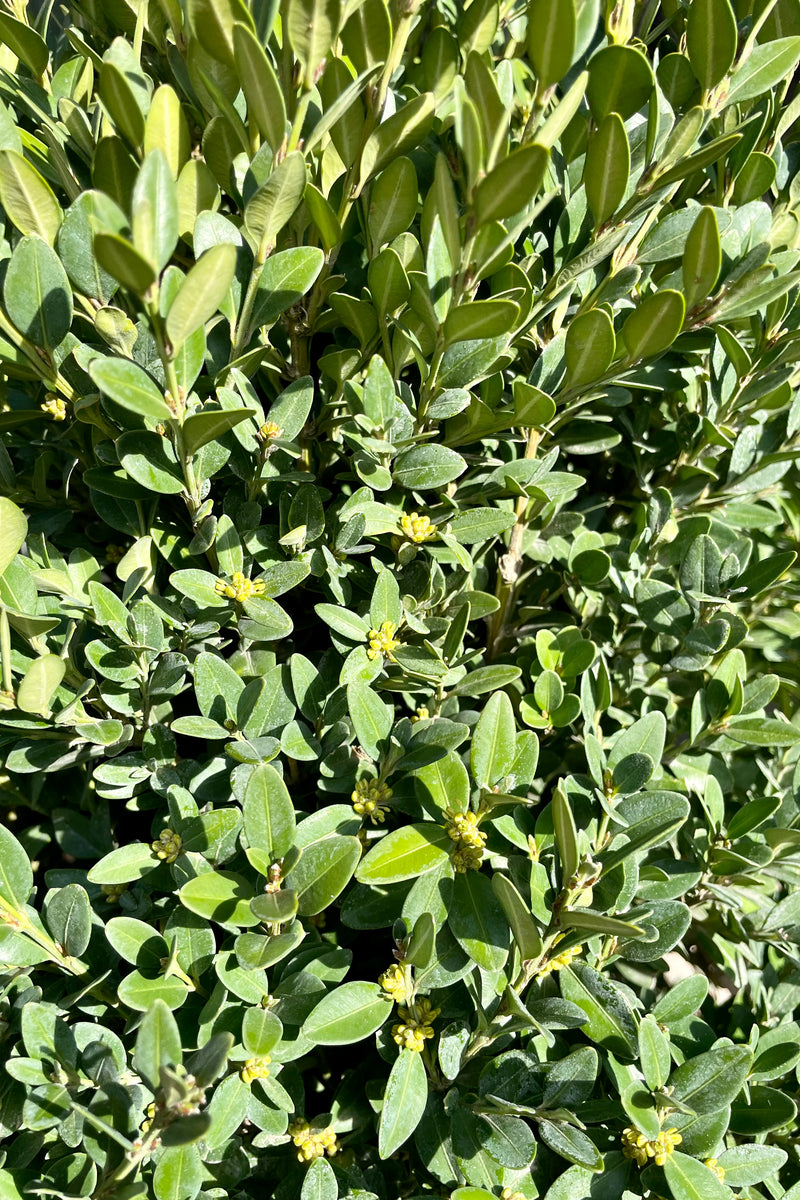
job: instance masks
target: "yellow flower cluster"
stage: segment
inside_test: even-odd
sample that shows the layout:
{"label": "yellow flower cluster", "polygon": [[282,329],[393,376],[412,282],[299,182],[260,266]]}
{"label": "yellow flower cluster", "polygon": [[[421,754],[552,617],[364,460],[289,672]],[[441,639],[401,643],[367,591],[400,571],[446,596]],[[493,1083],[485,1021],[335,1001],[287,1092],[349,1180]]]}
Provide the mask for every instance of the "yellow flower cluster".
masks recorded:
{"label": "yellow flower cluster", "polygon": [[625,1127],[622,1136],[622,1147],[624,1156],[635,1161],[640,1167],[645,1166],[651,1158],[659,1166],[663,1166],[667,1159],[682,1141],[681,1135],[673,1128],[661,1132],[656,1139],[649,1139],[635,1127]]}
{"label": "yellow flower cluster", "polygon": [[289,1125],[289,1131],[294,1145],[298,1150],[297,1158],[301,1163],[310,1162],[327,1154],[330,1158],[338,1152],[339,1146],[334,1130],[331,1126],[321,1129],[313,1129],[304,1118],[298,1118]]}
{"label": "yellow flower cluster", "polygon": [[543,978],[552,973],[570,965],[574,959],[580,955],[581,951],[581,946],[573,946],[560,954],[550,957],[540,966],[537,972],[537,978]]}
{"label": "yellow flower cluster", "polygon": [[54,420],[59,422],[65,420],[67,415],[67,408],[64,400],[49,392],[47,398],[40,406],[41,411],[51,416]]}
{"label": "yellow flower cluster", "polygon": [[410,716],[411,723],[416,723],[422,720],[428,720],[430,717],[429,709],[425,706],[420,706],[416,711],[414,715]]}
{"label": "yellow flower cluster", "polygon": [[427,515],[421,515],[416,512],[412,512],[408,514],[403,514],[400,520],[401,527],[407,539],[412,542],[418,544],[434,539],[438,536],[437,530]]}
{"label": "yellow flower cluster", "polygon": [[524,1195],[520,1192],[507,1187],[502,1189],[500,1200],[525,1200]]}
{"label": "yellow flower cluster", "polygon": [[478,828],[478,819],[475,813],[455,813],[448,809],[445,814],[447,820],[446,831],[455,844],[453,849],[452,862],[457,873],[465,873],[469,870],[478,870],[481,865],[487,836]]}
{"label": "yellow flower cluster", "polygon": [[262,441],[272,441],[280,437],[284,430],[274,421],[267,421],[258,429],[258,438]]}
{"label": "yellow flower cluster", "polygon": [[125,555],[126,551],[124,547],[110,542],[106,547],[106,560],[110,563],[114,564],[120,562]]}
{"label": "yellow flower cluster", "polygon": [[180,836],[171,829],[166,827],[161,833],[158,839],[151,843],[151,848],[158,858],[168,863],[174,863],[181,852],[182,844]]}
{"label": "yellow flower cluster", "polygon": [[704,1165],[717,1177],[720,1182],[724,1182],[725,1176],[725,1172],[724,1167],[720,1166],[716,1158],[710,1158],[705,1160],[704,1161]]}
{"label": "yellow flower cluster", "polygon": [[403,643],[394,637],[398,627],[394,622],[384,621],[378,629],[369,629],[369,647],[367,651],[367,656],[370,660],[374,660],[380,655],[385,655],[393,661],[393,651]]}
{"label": "yellow flower cluster", "polygon": [[402,1048],[418,1052],[423,1050],[425,1040],[434,1037],[433,1020],[440,1014],[440,1009],[431,1007],[430,1001],[426,999],[420,999],[415,1002],[413,1016],[411,1009],[407,1007],[398,1007],[398,1014],[402,1021],[392,1027],[392,1038]]}
{"label": "yellow flower cluster", "polygon": [[405,1001],[406,991],[405,973],[401,965],[397,964],[389,968],[379,976],[378,982],[383,990],[393,1001],[399,1005]]}
{"label": "yellow flower cluster", "polygon": [[254,596],[260,596],[264,594],[265,586],[261,580],[255,582],[245,578],[242,572],[234,572],[230,582],[226,582],[222,579],[218,579],[215,585],[215,590],[217,594],[233,600],[237,603],[242,603]]}
{"label": "yellow flower cluster", "polygon": [[101,885],[101,892],[105,897],[106,903],[110,904],[118,902],[119,898],[128,890],[128,883],[113,884]]}
{"label": "yellow flower cluster", "polygon": [[385,821],[386,801],[392,797],[392,791],[386,784],[378,783],[375,779],[359,779],[354,790],[351,794],[351,801],[356,814],[363,817],[367,816],[375,823],[381,823]]}
{"label": "yellow flower cluster", "polygon": [[272,1058],[268,1055],[248,1059],[240,1072],[241,1079],[247,1084],[251,1084],[254,1080],[268,1078],[270,1075],[269,1065]]}

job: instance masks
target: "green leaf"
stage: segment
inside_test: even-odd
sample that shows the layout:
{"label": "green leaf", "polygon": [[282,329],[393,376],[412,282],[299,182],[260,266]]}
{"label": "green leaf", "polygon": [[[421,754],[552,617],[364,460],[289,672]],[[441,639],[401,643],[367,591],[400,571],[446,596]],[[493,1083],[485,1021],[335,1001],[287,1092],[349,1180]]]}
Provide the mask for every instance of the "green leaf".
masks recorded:
{"label": "green leaf", "polygon": [[161,959],[167,955],[167,943],[161,934],[150,925],[137,919],[123,916],[112,918],[106,926],[106,936],[113,949],[127,962],[143,970],[159,973],[161,965]]}
{"label": "green leaf", "polygon": [[310,1012],[302,1027],[303,1036],[316,1045],[346,1045],[361,1041],[372,1036],[384,1023],[392,1011],[393,1002],[385,996],[377,983],[353,981],[342,985],[327,994]]}
{"label": "green leaf", "polygon": [[542,184],[549,159],[549,151],[541,145],[532,143],[517,148],[504,158],[479,182],[474,191],[474,203],[476,219],[481,225],[513,216],[532,202]]}
{"label": "green leaf", "polygon": [[470,763],[472,774],[477,783],[482,786],[493,786],[511,771],[516,753],[516,730],[512,706],[508,696],[505,692],[497,692],[488,701],[475,726],[470,751]]}
{"label": "green leaf", "polygon": [[776,748],[795,745],[800,739],[800,731],[797,727],[777,718],[755,717],[739,717],[727,722],[724,730],[725,736],[745,745]]}
{"label": "green leaf", "polygon": [[539,1132],[543,1142],[552,1150],[568,1161],[581,1166],[593,1172],[602,1172],[604,1165],[603,1158],[598,1149],[587,1135],[572,1125],[542,1119],[539,1123]]}
{"label": "green leaf", "polygon": [[639,110],[648,101],[654,85],[654,77],[649,61],[641,51],[629,45],[612,45],[599,50],[589,61],[589,79],[586,93],[593,119],[598,123],[611,113],[616,113],[625,121]]}
{"label": "green leaf", "polygon": [[391,1068],[384,1094],[378,1129],[378,1151],[381,1159],[387,1159],[408,1140],[421,1120],[425,1109],[428,1093],[427,1074],[420,1053],[409,1049],[401,1049]]}
{"label": "green leaf", "polygon": [[144,148],[146,157],[153,149],[158,149],[165,155],[173,178],[177,180],[183,167],[189,159],[191,147],[188,123],[175,89],[168,84],[162,84],[155,90],[147,115],[145,125]]}
{"label": "green leaf", "polygon": [[733,63],[737,47],[737,31],[736,18],[728,0],[695,0],[688,11],[686,25],[686,40],[688,56],[695,75],[702,87],[707,90],[716,86],[728,72]]}
{"label": "green leaf", "polygon": [[164,494],[177,494],[183,492],[186,486],[171,444],[156,431],[137,431],[123,434],[116,442],[117,455],[121,464],[129,476],[149,491]]}
{"label": "green leaf", "polygon": [[478,543],[497,536],[513,527],[514,521],[513,515],[494,508],[482,508],[478,507],[460,511],[449,523],[450,534],[461,544],[466,545]]}
{"label": "green leaf", "polygon": [[612,321],[604,309],[591,309],[573,319],[568,326],[564,351],[567,370],[565,386],[571,389],[579,389],[603,376],[610,366],[616,350],[616,340]]}
{"label": "green leaf", "polygon": [[172,413],[167,404],[162,393],[150,377],[140,367],[130,360],[107,358],[94,358],[89,365],[89,373],[96,386],[116,403],[129,411],[156,421],[164,421],[172,418]]}
{"label": "green leaf", "polygon": [[8,264],[4,284],[4,300],[9,317],[29,341],[49,351],[60,345],[69,331],[73,314],[72,293],[66,273],[55,251],[39,237],[24,237],[18,243]]}
{"label": "green leaf", "polygon": [[138,174],[131,199],[133,243],[135,250],[159,272],[168,264],[178,240],[178,209],[176,188],[171,169],[162,150],[156,148],[147,155]]}
{"label": "green leaf", "polygon": [[237,63],[234,38],[234,31],[237,23],[242,24],[249,29],[254,29],[253,20],[247,7],[243,0],[186,0],[186,12],[193,31],[205,50],[213,58],[235,69]]}
{"label": "green leaf", "polygon": [[7,13],[0,13],[0,41],[9,48],[16,57],[27,66],[33,75],[38,78],[43,75],[48,65],[49,55],[47,44],[37,31],[28,24]]}
{"label": "green leaf", "polygon": [[584,1011],[588,1019],[582,1030],[590,1039],[616,1055],[630,1058],[636,1053],[638,1046],[637,1030],[632,1010],[621,992],[602,976],[584,963],[573,963],[571,967],[564,968],[558,973],[562,995]]}
{"label": "green leaf", "polygon": [[444,828],[429,823],[408,825],[387,834],[369,851],[359,864],[354,876],[359,882],[371,884],[391,883],[414,878],[431,870],[448,859],[452,842]]}
{"label": "green leaf", "polygon": [[437,821],[448,807],[455,812],[465,813],[469,807],[470,787],[467,771],[459,755],[450,749],[442,758],[419,769],[414,773],[415,783],[415,791],[425,809]]}
{"label": "green leaf", "polygon": [[193,1200],[200,1190],[203,1176],[203,1171],[200,1155],[196,1146],[191,1144],[165,1148],[160,1154],[153,1177],[153,1189],[157,1200]]}
{"label": "green leaf", "polygon": [[542,939],[528,907],[511,881],[496,871],[491,881],[494,892],[501,905],[512,932],[521,960],[537,960],[542,954]]}
{"label": "green leaf", "polygon": [[159,1087],[161,1067],[176,1067],[182,1063],[181,1037],[174,1016],[163,1000],[156,999],[145,1014],[138,1028],[133,1059],[134,1068],[154,1093]]}
{"label": "green leaf", "polygon": [[251,322],[253,328],[273,324],[283,312],[299,301],[311,288],[320,274],[324,260],[323,252],[316,247],[297,247],[278,252],[267,259],[259,277]]}
{"label": "green leaf", "polygon": [[70,884],[58,890],[48,903],[46,915],[48,927],[57,943],[63,946],[69,956],[80,957],[88,947],[91,931],[91,909],[88,896],[84,888],[78,884]]}
{"label": "green leaf", "polygon": [[259,248],[259,260],[264,262],[275,243],[278,233],[287,223],[302,200],[306,182],[306,167],[303,155],[298,151],[291,151],[275,169],[246,205],[244,217],[245,225]]}
{"label": "green leaf", "polygon": [[234,276],[236,265],[236,247],[229,243],[219,243],[205,251],[187,274],[168,311],[166,323],[167,336],[174,351],[215,315],[227,294]]}
{"label": "green leaf", "polygon": [[297,893],[299,914],[312,917],[326,908],[338,897],[352,877],[361,854],[361,844],[356,837],[335,835],[306,847],[299,860],[286,877],[286,886]]}
{"label": "green leaf", "polygon": [[240,875],[228,872],[210,871],[186,881],[178,893],[181,903],[193,913],[223,925],[248,928],[258,924],[258,918],[250,911],[250,901],[253,897],[252,884]]}
{"label": "green leaf", "polygon": [[674,290],[666,289],[645,298],[623,324],[621,334],[631,360],[647,358],[663,353],[681,332],[685,314],[685,302],[682,294]]}
{"label": "green leaf", "polygon": [[579,863],[578,837],[575,823],[568,798],[562,784],[560,782],[553,792],[552,812],[556,843],[561,861],[562,887],[568,887],[570,882],[576,875]]}
{"label": "green leaf", "polygon": [[216,1087],[207,1111],[211,1121],[205,1140],[210,1147],[220,1147],[227,1143],[245,1119],[250,1098],[250,1088],[237,1073],[228,1076]]}
{"label": "green leaf", "polygon": [[704,1163],[679,1151],[675,1151],[667,1156],[663,1167],[663,1171],[674,1200],[733,1200],[733,1193]]}
{"label": "green leaf", "polygon": [[184,448],[187,455],[193,456],[204,446],[221,438],[228,430],[255,415],[255,410],[244,408],[238,410],[208,409],[201,412],[195,412],[184,420],[182,429]]}
{"label": "green leaf", "polygon": [[780,1147],[756,1144],[740,1144],[724,1151],[718,1155],[718,1162],[725,1172],[725,1181],[729,1187],[738,1188],[753,1186],[771,1177],[776,1178],[778,1172],[787,1160],[787,1152]]}
{"label": "green leaf", "polygon": [[700,1115],[718,1112],[730,1105],[740,1092],[752,1065],[753,1059],[752,1051],[746,1046],[727,1045],[717,1047],[688,1060],[676,1068],[670,1077],[669,1084],[676,1098]]}
{"label": "green leaf", "polygon": [[338,1185],[332,1168],[325,1158],[319,1158],[311,1163],[303,1180],[300,1196],[300,1200],[337,1200],[338,1194]]}
{"label": "green leaf", "polygon": [[32,662],[17,690],[17,706],[21,711],[46,716],[50,713],[50,703],[64,676],[66,669],[66,663],[59,655],[47,654],[36,659]]}
{"label": "green leaf", "polygon": [[273,67],[258,39],[247,25],[237,22],[233,26],[233,51],[240,83],[247,102],[248,117],[254,120],[260,132],[275,153],[279,150],[286,135],[286,108],[282,89]]}
{"label": "green leaf", "polygon": [[500,971],[507,960],[509,945],[509,927],[502,908],[487,876],[477,871],[468,871],[456,874],[454,884],[453,899],[448,918],[448,924],[457,942],[484,971]]}
{"label": "green leaf", "polygon": [[653,1017],[660,1024],[668,1026],[693,1014],[700,1008],[708,993],[708,980],[703,974],[696,974],[680,981],[661,998],[652,1010]]}
{"label": "green leaf", "polygon": [[0,577],[4,574],[15,558],[25,540],[28,527],[27,519],[19,507],[8,498],[0,496]]}
{"label": "green leaf", "polygon": [[[587,200],[597,226],[603,225],[616,211],[624,197],[627,189],[630,171],[630,148],[626,131],[622,119],[617,112],[610,112],[600,121],[589,142],[585,159],[584,178]],[[591,310],[587,315],[600,310]]]}
{"label": "green leaf", "polygon": [[94,254],[101,267],[112,277],[125,287],[141,296],[145,295],[156,281],[156,272],[154,266],[136,250],[132,244],[123,237],[114,233],[98,232],[93,239]]}
{"label": "green leaf", "polygon": [[731,83],[726,99],[726,104],[741,103],[754,99],[773,87],[792,73],[800,55],[800,37],[794,36],[772,40],[763,45],[756,45],[747,58],[740,62],[732,77]]}
{"label": "green leaf", "polygon": [[639,1057],[646,1084],[653,1091],[663,1087],[669,1077],[671,1061],[669,1044],[656,1019],[652,1014],[647,1014],[640,1022],[638,1031]]}
{"label": "green leaf", "polygon": [[713,207],[703,205],[686,240],[683,256],[683,269],[684,291],[687,309],[691,309],[697,304],[707,299],[713,291],[719,277],[722,261],[722,255],[720,239],[716,216]]}
{"label": "green leaf", "polygon": [[377,760],[387,747],[387,742],[393,723],[393,711],[391,707],[383,703],[375,691],[367,684],[355,682],[347,684],[348,711],[361,747],[372,758]]}
{"label": "green leaf", "polygon": [[149,845],[144,843],[133,843],[116,849],[107,854],[93,867],[89,870],[87,877],[89,882],[101,885],[133,882],[138,880],[161,865]]}
{"label": "green leaf", "polygon": [[266,852],[272,862],[284,857],[293,843],[296,828],[293,804],[285,783],[274,767],[265,763],[255,768],[246,785],[243,806],[244,829],[250,846]]}
{"label": "green leaf", "polygon": [[576,16],[574,0],[567,0],[554,4],[547,0],[529,0],[527,38],[528,51],[542,90],[560,82],[569,71],[576,50]]}
{"label": "green leaf", "polygon": [[23,235],[36,235],[53,247],[62,219],[61,208],[50,186],[34,167],[20,154],[11,149],[0,149],[0,203],[11,221]]}
{"label": "green leaf", "polygon": [[340,0],[289,0],[285,17],[285,29],[291,46],[303,69],[303,86],[309,90],[314,84],[320,65],[328,57],[339,29],[341,14]]}
{"label": "green leaf", "polygon": [[0,824],[0,899],[17,909],[23,908],[27,903],[33,887],[33,873],[28,856],[20,843],[4,825]]}
{"label": "green leaf", "polygon": [[381,122],[376,130],[370,135],[361,158],[360,189],[371,176],[383,170],[390,162],[423,142],[433,122],[436,98],[429,91],[415,96],[391,116]]}
{"label": "green leaf", "polygon": [[276,1015],[268,1010],[260,1008],[247,1008],[244,1013],[242,1024],[242,1039],[244,1047],[249,1055],[260,1057],[267,1055],[282,1037],[282,1024]]}
{"label": "green leaf", "polygon": [[420,445],[404,451],[395,460],[393,476],[397,485],[409,490],[421,491],[441,488],[459,477],[466,469],[467,464],[462,456],[455,451],[441,445]]}

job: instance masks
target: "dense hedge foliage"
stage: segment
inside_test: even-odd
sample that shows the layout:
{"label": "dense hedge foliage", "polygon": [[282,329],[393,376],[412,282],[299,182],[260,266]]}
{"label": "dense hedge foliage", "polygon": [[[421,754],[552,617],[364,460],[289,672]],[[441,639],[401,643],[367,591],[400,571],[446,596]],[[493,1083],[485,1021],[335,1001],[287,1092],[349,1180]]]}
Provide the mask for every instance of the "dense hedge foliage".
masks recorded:
{"label": "dense hedge foliage", "polygon": [[800,977],[800,573],[793,564],[800,531],[800,393],[800,94],[800,0],[86,0],[62,5],[9,2],[0,12],[0,755],[0,1197],[188,1200],[607,1199],[800,1198],[797,1122]]}

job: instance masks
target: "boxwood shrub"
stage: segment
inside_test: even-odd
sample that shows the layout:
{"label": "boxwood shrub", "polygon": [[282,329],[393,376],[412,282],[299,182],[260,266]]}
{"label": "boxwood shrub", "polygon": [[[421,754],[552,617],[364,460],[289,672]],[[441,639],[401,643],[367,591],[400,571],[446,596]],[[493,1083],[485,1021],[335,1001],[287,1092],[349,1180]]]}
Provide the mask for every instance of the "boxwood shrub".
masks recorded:
{"label": "boxwood shrub", "polygon": [[800,978],[800,574],[794,564],[800,529],[800,182],[800,0],[66,0],[59,4],[9,0],[0,11],[0,1190],[1,1200],[425,1200],[716,1200],[800,1198],[797,1120]]}

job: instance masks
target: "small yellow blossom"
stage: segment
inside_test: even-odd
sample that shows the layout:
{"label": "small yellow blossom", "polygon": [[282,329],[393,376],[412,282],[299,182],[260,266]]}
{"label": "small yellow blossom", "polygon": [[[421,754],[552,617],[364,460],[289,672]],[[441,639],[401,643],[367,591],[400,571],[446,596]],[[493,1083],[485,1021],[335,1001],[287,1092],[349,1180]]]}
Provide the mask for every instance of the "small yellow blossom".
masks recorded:
{"label": "small yellow blossom", "polygon": [[400,520],[401,527],[407,539],[413,543],[420,544],[438,537],[437,531],[427,515],[413,512],[407,514],[403,514]]}
{"label": "small yellow blossom", "polygon": [[416,713],[410,717],[411,723],[416,723],[420,721],[430,719],[430,714],[429,709],[425,706],[421,706],[416,709]]}
{"label": "small yellow blossom", "polygon": [[545,961],[539,968],[536,974],[536,978],[544,978],[550,974],[570,965],[574,959],[580,955],[581,951],[581,946],[574,946],[559,954],[552,956]]}
{"label": "small yellow blossom", "polygon": [[269,1055],[249,1058],[240,1072],[241,1079],[247,1084],[251,1084],[254,1080],[268,1078],[270,1075],[269,1065],[272,1061]]}
{"label": "small yellow blossom", "polygon": [[373,779],[359,779],[354,790],[351,794],[351,801],[356,814],[363,817],[367,816],[375,823],[384,823],[387,807],[385,802],[391,798],[393,792],[386,784],[380,783]]}
{"label": "small yellow blossom", "polygon": [[710,1158],[705,1160],[704,1161],[704,1165],[717,1177],[720,1182],[724,1182],[725,1176],[725,1172],[724,1167],[720,1166],[716,1158]]}
{"label": "small yellow blossom", "polygon": [[384,621],[378,629],[369,629],[369,647],[367,651],[367,656],[370,660],[374,660],[380,655],[385,655],[394,662],[393,653],[396,648],[402,645],[401,641],[396,639],[394,635],[397,631],[397,626],[394,622]]}
{"label": "small yellow blossom", "polygon": [[384,992],[398,1005],[404,1003],[406,996],[406,989],[405,972],[399,964],[395,964],[380,975],[378,981]]}
{"label": "small yellow blossom", "polygon": [[121,561],[127,550],[122,546],[110,542],[105,548],[106,560],[110,563],[115,564]]}
{"label": "small yellow blossom", "polygon": [[338,1141],[335,1132],[331,1126],[321,1129],[314,1129],[304,1118],[298,1118],[290,1124],[288,1131],[298,1152],[297,1157],[300,1162],[310,1162],[327,1154],[331,1157],[336,1154],[339,1149]]}
{"label": "small yellow blossom", "polygon": [[156,1104],[153,1102],[148,1105],[145,1111],[145,1118],[139,1127],[141,1133],[147,1133],[151,1127],[157,1111]]}
{"label": "small yellow blossom", "polygon": [[259,428],[257,436],[263,442],[267,442],[272,441],[280,437],[284,430],[274,421],[267,421]]}
{"label": "small yellow blossom", "polygon": [[158,858],[168,863],[174,863],[181,852],[182,844],[180,836],[168,827],[162,831],[158,839],[151,843],[151,848]]}
{"label": "small yellow blossom", "polygon": [[113,884],[101,885],[101,892],[105,897],[106,903],[110,904],[118,902],[120,897],[128,890],[128,883]]}
{"label": "small yellow blossom", "polygon": [[471,812],[460,814],[449,809],[445,812],[447,833],[455,844],[453,848],[452,860],[456,873],[465,873],[470,870],[477,870],[481,867],[487,836],[479,830],[477,814]]}
{"label": "small yellow blossom", "polygon": [[421,1052],[424,1048],[425,1040],[434,1037],[434,1031],[432,1023],[440,1013],[440,1009],[431,1007],[430,1001],[426,999],[418,999],[412,1007],[399,1007],[397,1012],[402,1021],[392,1027],[392,1038],[401,1048]]}
{"label": "small yellow blossom", "polygon": [[265,588],[263,581],[252,581],[246,578],[242,572],[234,572],[230,582],[226,582],[222,579],[218,579],[215,585],[215,590],[217,594],[233,600],[237,603],[242,603],[255,596],[260,596],[264,594]]}
{"label": "small yellow blossom", "polygon": [[41,411],[51,416],[54,421],[60,422],[66,419],[67,415],[67,408],[64,400],[49,392],[45,401],[40,405]]}
{"label": "small yellow blossom", "polygon": [[646,1165],[651,1158],[657,1166],[663,1166],[667,1159],[682,1141],[681,1135],[673,1128],[661,1132],[656,1139],[649,1139],[635,1127],[625,1127],[622,1136],[622,1147],[624,1156],[633,1160],[641,1167]]}
{"label": "small yellow blossom", "polygon": [[507,1187],[502,1189],[500,1200],[525,1200],[524,1195],[520,1192]]}

